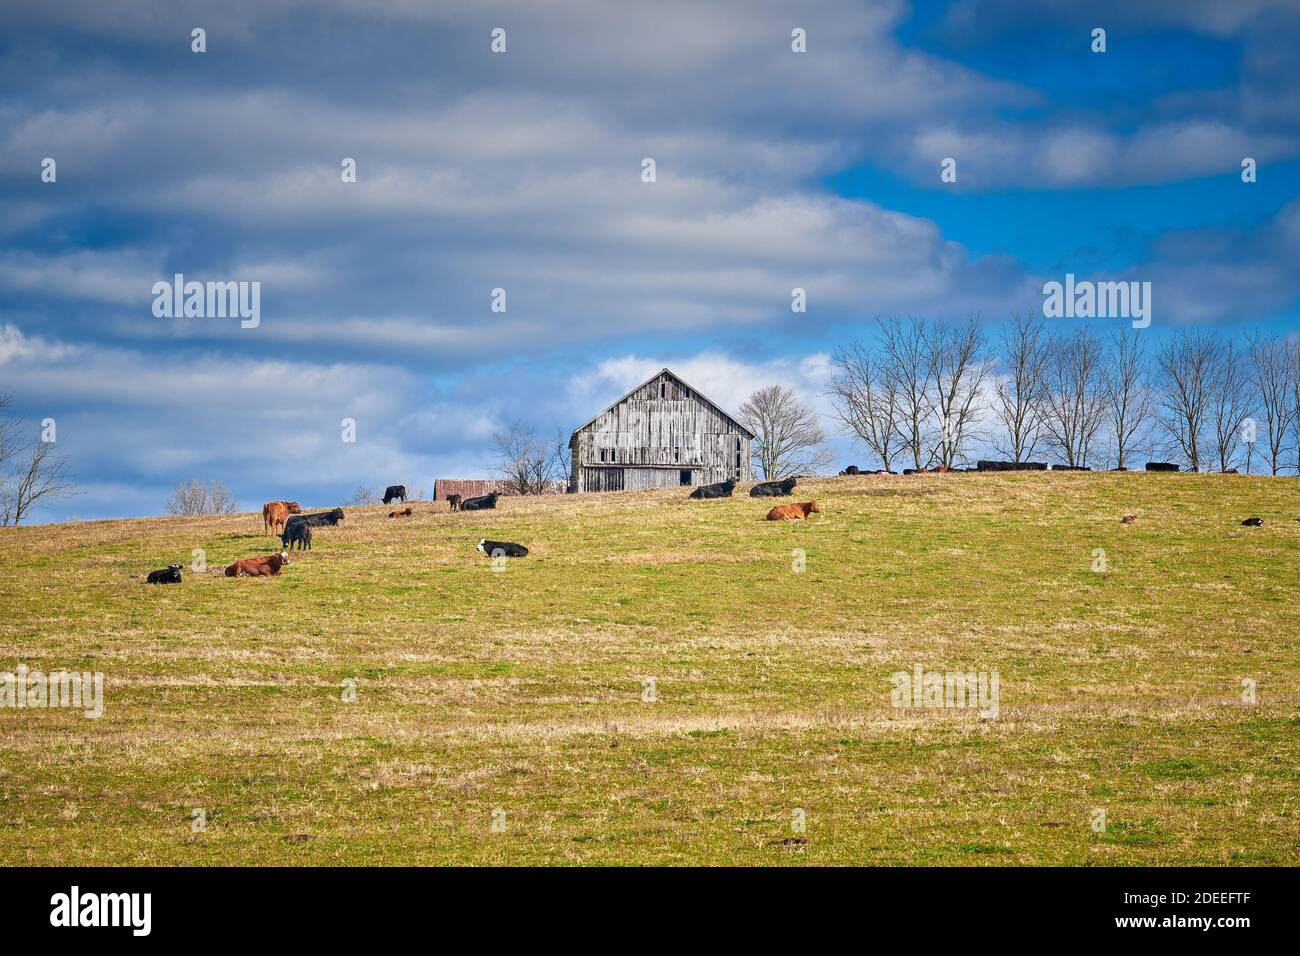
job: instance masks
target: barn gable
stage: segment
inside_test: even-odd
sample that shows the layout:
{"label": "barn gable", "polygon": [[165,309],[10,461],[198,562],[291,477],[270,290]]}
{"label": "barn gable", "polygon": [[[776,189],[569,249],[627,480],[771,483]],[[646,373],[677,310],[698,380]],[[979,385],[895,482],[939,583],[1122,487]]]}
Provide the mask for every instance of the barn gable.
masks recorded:
{"label": "barn gable", "polygon": [[577,429],[569,442],[572,455],[571,488],[576,491],[621,490],[706,484],[728,479],[747,480],[751,475],[750,451],[754,433],[666,367]]}

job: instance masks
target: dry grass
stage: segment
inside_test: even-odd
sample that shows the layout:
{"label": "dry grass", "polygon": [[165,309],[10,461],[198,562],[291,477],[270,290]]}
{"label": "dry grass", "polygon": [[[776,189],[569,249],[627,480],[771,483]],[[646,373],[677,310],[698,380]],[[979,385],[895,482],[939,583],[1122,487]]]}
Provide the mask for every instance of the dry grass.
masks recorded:
{"label": "dry grass", "polygon": [[[1295,479],[1128,474],[1015,474],[844,478],[802,483],[797,500],[819,499],[826,511],[806,524],[763,522],[771,500],[689,501],[678,491],[503,500],[500,511],[452,515],[420,503],[413,519],[387,520],[387,507],[355,509],[275,580],[189,574],[179,587],[146,587],[144,573],[205,549],[210,566],[274,549],[257,516],[87,523],[0,531],[0,666],[104,671],[107,713],[97,722],[65,710],[0,710],[0,863],[1297,863],[1300,667],[1300,507]],[[889,675],[919,664],[929,670],[996,670],[1002,679],[999,718],[985,721],[971,710],[895,710]],[[473,546],[483,536],[526,543],[533,553],[497,574]],[[1257,682],[1258,703],[1242,702],[1242,680]],[[207,832],[191,832],[192,809],[206,811]],[[1093,808],[1106,809],[1105,833],[1089,828]],[[794,809],[806,811],[807,834],[791,831]],[[1092,573],[1095,548],[1106,550],[1107,573]],[[505,833],[489,830],[495,808],[506,811]],[[642,702],[643,679],[654,678],[657,700]],[[806,572],[792,572],[795,548],[806,553]],[[356,702],[341,700],[346,680],[356,681]]]}

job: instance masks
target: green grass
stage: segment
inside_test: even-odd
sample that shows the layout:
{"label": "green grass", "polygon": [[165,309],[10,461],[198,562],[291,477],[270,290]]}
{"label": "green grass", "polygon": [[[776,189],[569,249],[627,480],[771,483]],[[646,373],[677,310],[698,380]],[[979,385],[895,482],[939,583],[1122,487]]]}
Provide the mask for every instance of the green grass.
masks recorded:
{"label": "green grass", "polygon": [[[499,511],[452,515],[423,502],[412,519],[390,521],[381,508],[355,509],[274,580],[190,574],[179,587],[147,587],[143,575],[205,548],[210,566],[273,549],[256,516],[142,520],[0,530],[0,666],[103,671],[107,712],[96,722],[69,710],[0,710],[0,864],[540,863],[929,864],[1293,864],[1300,860],[1300,500],[1300,481],[1249,477],[1065,473],[842,478],[803,482],[794,500],[820,499],[825,512],[805,525],[762,521],[770,500],[689,501],[678,491],[503,500]],[[997,719],[958,709],[895,710],[890,675],[918,664],[927,670],[998,671],[1002,685]],[[525,542],[534,552],[498,573],[473,547],[482,536]],[[193,809],[206,811],[207,832],[191,832]],[[1256,681],[1257,703],[1243,701],[1242,680]],[[505,810],[505,832],[491,832],[493,810]],[[1096,548],[1105,549],[1106,573],[1091,571]],[[1106,811],[1105,832],[1091,829],[1094,809]],[[795,548],[807,557],[803,573],[792,571]]]}

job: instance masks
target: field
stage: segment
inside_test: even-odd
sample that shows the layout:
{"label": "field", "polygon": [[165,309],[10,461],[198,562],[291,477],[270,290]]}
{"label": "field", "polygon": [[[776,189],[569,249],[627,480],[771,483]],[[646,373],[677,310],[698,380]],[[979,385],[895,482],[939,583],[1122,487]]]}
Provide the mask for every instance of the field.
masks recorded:
{"label": "field", "polygon": [[[499,511],[451,515],[427,502],[400,523],[380,508],[350,509],[343,527],[318,529],[314,548],[272,579],[190,573],[191,549],[203,548],[211,565],[273,550],[257,515],[0,529],[0,667],[103,671],[106,706],[98,721],[68,709],[0,709],[0,864],[1297,864],[1300,852],[1300,481],[1239,476],[1056,473],[842,478],[803,482],[792,500],[820,499],[825,512],[805,525],[761,521],[771,500],[689,501],[678,491],[503,500]],[[1001,694],[995,719],[970,708],[894,708],[891,674],[922,669],[998,672]],[[499,571],[473,547],[484,536],[527,543],[534,552]],[[143,574],[174,562],[187,566],[182,586],[147,587]]]}

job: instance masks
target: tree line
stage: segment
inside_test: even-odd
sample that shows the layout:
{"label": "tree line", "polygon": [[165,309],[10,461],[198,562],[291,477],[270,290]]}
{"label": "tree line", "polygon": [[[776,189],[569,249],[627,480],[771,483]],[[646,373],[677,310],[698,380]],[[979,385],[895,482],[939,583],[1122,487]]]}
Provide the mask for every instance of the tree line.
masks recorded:
{"label": "tree line", "polygon": [[869,336],[835,351],[829,395],[839,425],[861,442],[882,469],[952,467],[965,462],[975,446],[990,447],[1007,460],[1023,463],[1044,455],[1070,467],[1139,467],[1139,455],[1156,455],[1202,471],[1262,468],[1275,475],[1287,467],[1300,471],[1300,340],[1251,334],[1241,343],[1200,328],[1178,330],[1156,348],[1127,325],[1103,336],[1084,327],[1054,334],[1040,317],[1016,315],[990,340],[984,325],[973,318],[958,324],[914,318],[878,318]]}

